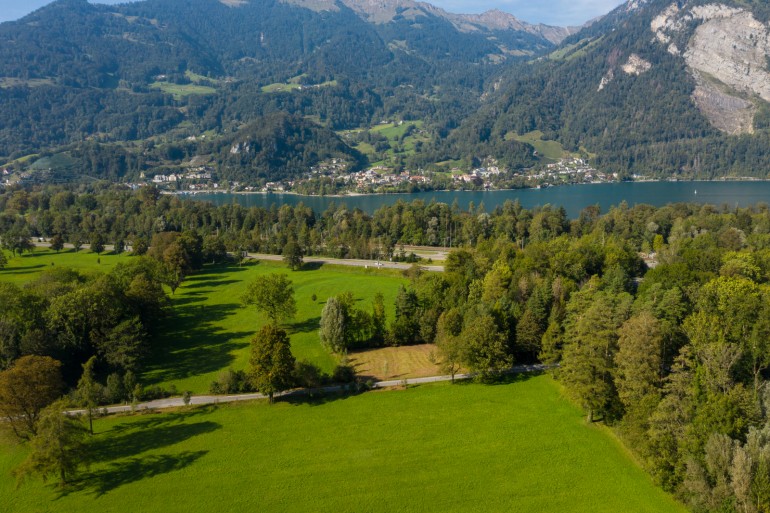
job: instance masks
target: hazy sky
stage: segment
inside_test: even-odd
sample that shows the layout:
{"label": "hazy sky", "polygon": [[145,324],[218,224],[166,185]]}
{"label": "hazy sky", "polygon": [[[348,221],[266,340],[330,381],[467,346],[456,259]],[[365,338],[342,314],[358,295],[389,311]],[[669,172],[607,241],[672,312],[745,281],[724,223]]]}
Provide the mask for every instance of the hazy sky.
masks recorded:
{"label": "hazy sky", "polygon": [[[429,0],[429,2],[448,11],[458,13],[479,13],[491,9],[498,9],[508,12],[525,21],[536,23],[540,22],[555,25],[579,25],[595,17],[606,13],[624,1],[622,0],[467,0]],[[0,0],[0,22],[14,20],[48,3],[51,0]],[[120,0],[101,0],[96,3],[119,3]]]}

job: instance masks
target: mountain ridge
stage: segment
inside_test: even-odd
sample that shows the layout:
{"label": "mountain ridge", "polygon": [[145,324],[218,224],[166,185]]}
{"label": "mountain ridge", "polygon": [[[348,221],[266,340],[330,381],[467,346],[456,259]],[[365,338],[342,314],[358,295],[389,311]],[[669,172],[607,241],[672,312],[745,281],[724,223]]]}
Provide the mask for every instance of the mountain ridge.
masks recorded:
{"label": "mountain ridge", "polygon": [[[496,81],[488,103],[457,138],[480,140],[468,126],[487,126],[483,134],[490,144],[539,129],[547,140],[559,141],[569,150],[590,156],[597,168],[629,178],[633,175],[672,177],[770,176],[767,170],[770,162],[769,104],[761,96],[768,65],[767,50],[758,36],[770,30],[766,3],[696,0],[677,2],[669,0],[627,1],[591,26],[565,40],[557,51],[516,68]],[[700,16],[688,17],[665,43],[656,32],[660,16],[673,8],[680,13],[701,12]],[[717,26],[707,25],[713,17],[702,14],[721,11]],[[670,44],[676,44],[681,51],[671,51]],[[747,22],[750,12],[754,25]]]}

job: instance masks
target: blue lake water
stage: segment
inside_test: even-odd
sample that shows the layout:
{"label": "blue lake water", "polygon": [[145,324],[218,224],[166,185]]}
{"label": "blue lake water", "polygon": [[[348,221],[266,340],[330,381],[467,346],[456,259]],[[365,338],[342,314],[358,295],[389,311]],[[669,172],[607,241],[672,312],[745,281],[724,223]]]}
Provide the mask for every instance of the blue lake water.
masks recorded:
{"label": "blue lake water", "polygon": [[487,213],[508,200],[517,200],[526,208],[547,205],[564,207],[570,217],[577,217],[584,207],[599,204],[603,212],[625,200],[631,206],[638,204],[647,204],[659,206],[677,202],[691,202],[744,207],[761,202],[770,203],[770,181],[753,181],[749,182],[633,182],[564,186],[536,189],[493,191],[442,191],[405,194],[385,194],[337,197],[305,196],[290,194],[233,194],[227,193],[190,195],[191,199],[209,201],[219,205],[235,202],[248,207],[254,206],[268,208],[273,204],[285,204],[294,205],[302,203],[318,212],[326,210],[332,202],[337,205],[343,204],[352,209],[357,208],[370,213],[383,206],[392,204],[400,200],[408,202],[418,199],[427,202],[433,201],[451,204],[456,200],[461,209],[466,210],[471,202],[477,207],[483,202]]}

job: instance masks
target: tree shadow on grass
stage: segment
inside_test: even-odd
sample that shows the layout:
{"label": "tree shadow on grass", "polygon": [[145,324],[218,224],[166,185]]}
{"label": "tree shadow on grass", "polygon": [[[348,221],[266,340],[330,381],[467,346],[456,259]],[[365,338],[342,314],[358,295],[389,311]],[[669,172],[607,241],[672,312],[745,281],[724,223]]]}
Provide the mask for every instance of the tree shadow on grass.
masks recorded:
{"label": "tree shadow on grass", "polygon": [[324,264],[323,262],[304,262],[300,268],[297,270],[302,272],[307,271],[316,271],[320,269]]}
{"label": "tree shadow on grass", "polygon": [[[370,390],[369,388],[352,383],[350,384],[336,385],[332,385],[324,389],[315,389],[309,390],[303,389],[295,391],[276,397],[275,401],[289,404],[297,406],[301,405],[308,406],[320,406],[334,402],[351,398],[362,394]],[[329,390],[329,388],[335,388],[335,390]]]}
{"label": "tree shadow on grass", "polygon": [[89,452],[90,460],[94,462],[106,462],[124,458],[133,457],[148,451],[165,447],[179,443],[199,435],[209,433],[221,428],[221,424],[209,421],[166,425],[147,428],[140,427],[120,434],[98,438],[90,445]]}
{"label": "tree shadow on grass", "polygon": [[185,285],[185,289],[190,289],[208,287],[216,287],[241,282],[238,280],[218,279],[214,278],[214,279],[201,280],[190,283]]}
{"label": "tree shadow on grass", "polygon": [[237,304],[202,305],[188,303],[180,305],[180,300],[176,305],[173,315],[163,321],[163,325],[153,340],[153,352],[144,374],[145,381],[151,384],[169,380],[181,379],[222,369],[231,365],[234,359],[231,353],[246,346],[248,342],[237,342],[252,333],[227,331],[214,324],[222,321],[234,313],[241,306]]}
{"label": "tree shadow on grass", "polygon": [[206,279],[213,279],[218,275],[227,273],[228,274],[236,272],[242,272],[248,270],[244,267],[233,264],[224,263],[226,264],[205,264],[203,269],[190,277],[190,281]]}
{"label": "tree shadow on grass", "polygon": [[317,331],[320,327],[320,322],[321,316],[309,318],[303,321],[291,324],[290,329],[291,334],[312,332]]}
{"label": "tree shadow on grass", "polygon": [[209,451],[203,450],[201,451],[187,451],[177,454],[150,455],[142,457],[133,457],[124,461],[110,463],[106,468],[84,474],[80,480],[69,485],[61,492],[61,497],[73,492],[82,491],[89,491],[97,496],[101,496],[123,485],[180,470],[190,465],[208,453]]}
{"label": "tree shadow on grass", "polygon": [[34,273],[36,269],[44,268],[48,266],[42,264],[38,264],[40,265],[26,266],[21,268],[15,269],[12,267],[7,267],[4,269],[0,269],[0,275],[15,275],[30,274]]}
{"label": "tree shadow on grass", "polygon": [[459,379],[454,382],[454,385],[465,386],[475,384],[479,384],[491,386],[506,385],[528,381],[532,378],[542,375],[545,371],[532,371],[528,372],[507,373],[491,376],[484,379],[479,376],[473,378],[463,379]]}
{"label": "tree shadow on grass", "polygon": [[208,405],[197,405],[184,410],[165,412],[159,414],[151,410],[148,410],[131,414],[131,421],[112,426],[110,429],[104,432],[114,435],[125,433],[130,431],[151,429],[161,426],[166,426],[183,422],[198,416],[210,414],[219,408],[214,404]]}

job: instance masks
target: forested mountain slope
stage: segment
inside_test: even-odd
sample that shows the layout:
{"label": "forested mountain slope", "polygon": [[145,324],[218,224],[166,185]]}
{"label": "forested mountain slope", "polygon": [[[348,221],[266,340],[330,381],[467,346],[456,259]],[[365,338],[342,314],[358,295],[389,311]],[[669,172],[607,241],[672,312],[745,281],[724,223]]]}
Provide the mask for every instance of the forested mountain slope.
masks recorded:
{"label": "forested mountain slope", "polygon": [[542,129],[546,138],[558,140],[571,150],[581,149],[594,156],[598,168],[624,175],[684,176],[712,178],[728,175],[766,177],[770,161],[768,129],[770,125],[768,58],[768,14],[766,2],[648,0],[627,2],[594,25],[567,39],[557,51],[524,65],[503,76],[496,85],[500,94],[456,138],[462,140],[503,141],[510,132],[521,134]]}
{"label": "forested mountain slope", "polygon": [[[111,144],[107,153],[119,153],[126,148],[112,144],[144,141],[176,141],[212,130],[215,136],[225,135],[276,112],[288,113],[290,120],[305,118],[334,130],[357,128],[389,118],[422,119],[440,130],[450,130],[478,107],[485,79],[508,60],[546,52],[573,30],[527,25],[502,12],[466,18],[450,14],[429,5],[395,1],[378,3],[389,9],[390,17],[369,20],[359,4],[264,0],[221,2],[217,0],[149,0],[114,6],[94,5],[85,0],[59,0],[21,19],[0,26],[0,161],[88,140]],[[88,173],[114,175],[137,174],[129,167],[107,171],[88,168]],[[269,167],[264,172],[272,178],[285,177],[284,169]],[[133,147],[139,161],[148,155]]]}

